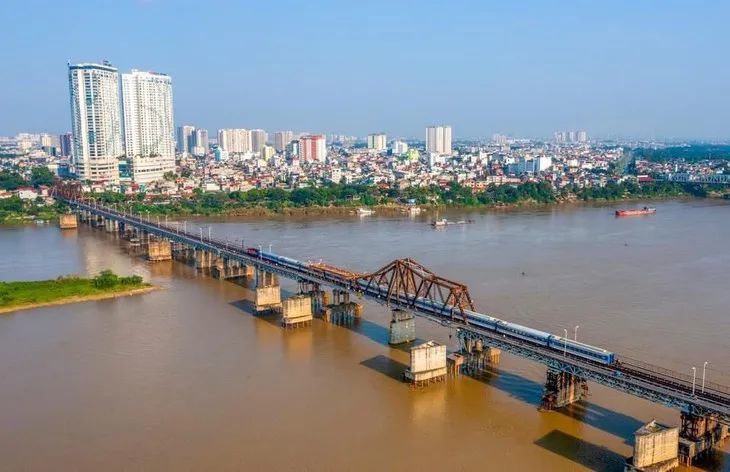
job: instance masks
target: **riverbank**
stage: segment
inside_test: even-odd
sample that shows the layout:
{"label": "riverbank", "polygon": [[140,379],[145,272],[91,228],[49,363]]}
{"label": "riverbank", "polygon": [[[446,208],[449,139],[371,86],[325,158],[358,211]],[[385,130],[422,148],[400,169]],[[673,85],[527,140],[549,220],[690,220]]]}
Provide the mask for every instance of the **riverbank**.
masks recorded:
{"label": "riverbank", "polygon": [[[534,209],[567,208],[579,206],[609,206],[618,208],[627,205],[635,205],[645,202],[653,202],[699,200],[712,197],[699,197],[688,195],[682,196],[665,196],[643,197],[633,196],[615,200],[597,199],[585,200],[574,198],[568,198],[546,203],[526,200],[514,203],[479,204],[471,205],[449,204],[427,204],[417,205],[420,209],[422,215],[431,213],[435,214],[446,211],[508,212]],[[353,215],[357,215],[357,207],[327,206],[314,206],[310,207],[290,207],[273,209],[264,207],[246,208],[233,208],[221,213],[205,214],[198,214],[182,212],[167,215],[171,218],[187,217],[226,218],[303,217],[331,217]],[[380,205],[362,206],[373,211],[375,215],[396,216],[400,215],[407,216],[410,207],[405,205],[392,204]]]}
{"label": "riverbank", "polygon": [[148,293],[158,288],[144,282],[141,277],[136,276],[126,277],[120,277],[110,271],[104,271],[95,277],[91,278],[69,277],[59,277],[58,279],[34,281],[0,282],[0,314],[42,307],[136,295]]}

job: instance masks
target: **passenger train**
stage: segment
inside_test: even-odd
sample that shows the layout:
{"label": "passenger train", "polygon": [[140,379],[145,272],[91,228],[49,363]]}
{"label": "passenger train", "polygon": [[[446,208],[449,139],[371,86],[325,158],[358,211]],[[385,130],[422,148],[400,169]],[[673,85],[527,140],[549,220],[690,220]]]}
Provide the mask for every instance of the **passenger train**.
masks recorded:
{"label": "passenger train", "polygon": [[[468,310],[464,310],[464,314],[469,325],[515,338],[584,359],[606,365],[613,365],[617,361],[614,353],[609,351],[545,332]],[[246,251],[251,255],[272,263],[301,272],[309,272],[316,276],[336,281],[340,278],[330,273],[297,260],[254,248],[250,248]],[[451,318],[451,307],[437,304],[426,298],[416,298],[415,303],[416,307],[421,311],[443,319],[447,317]],[[382,298],[387,297],[387,288],[380,286],[368,286],[366,281],[357,281],[362,291],[374,296]]]}

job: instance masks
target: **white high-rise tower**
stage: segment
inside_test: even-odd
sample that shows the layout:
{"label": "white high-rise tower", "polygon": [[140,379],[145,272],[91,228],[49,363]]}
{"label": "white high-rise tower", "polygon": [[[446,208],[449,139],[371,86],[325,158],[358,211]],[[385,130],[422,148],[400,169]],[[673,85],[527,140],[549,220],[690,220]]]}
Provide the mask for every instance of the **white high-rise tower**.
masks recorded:
{"label": "white high-rise tower", "polygon": [[104,64],[68,64],[70,102],[73,140],[73,155],[77,174],[80,180],[87,180],[97,183],[119,183],[119,157],[123,156],[119,95],[119,81],[117,69],[105,62]]}
{"label": "white high-rise tower", "polygon": [[148,183],[162,179],[166,172],[175,170],[175,132],[173,120],[172,80],[169,75],[133,70],[131,73],[122,74],[122,93],[125,145],[126,156],[131,160],[132,179],[137,183]]}
{"label": "white high-rise tower", "polygon": [[426,151],[444,155],[450,155],[452,152],[452,131],[450,126],[433,126],[426,128]]}

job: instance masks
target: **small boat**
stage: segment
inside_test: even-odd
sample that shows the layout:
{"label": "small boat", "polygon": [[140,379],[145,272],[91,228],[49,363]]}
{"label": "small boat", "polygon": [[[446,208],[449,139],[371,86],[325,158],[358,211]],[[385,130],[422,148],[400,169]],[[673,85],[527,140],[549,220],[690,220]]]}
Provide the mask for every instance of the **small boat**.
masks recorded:
{"label": "small boat", "polygon": [[409,207],[408,209],[408,213],[411,215],[417,215],[421,213],[421,208],[419,207],[415,207]]}
{"label": "small boat", "polygon": [[371,215],[375,212],[373,210],[361,207],[357,209],[357,214],[361,216],[364,216]]}
{"label": "small boat", "polygon": [[656,213],[656,209],[646,206],[640,209],[620,209],[615,211],[615,216],[619,217],[628,216],[633,216],[650,215]]}
{"label": "small boat", "polygon": [[475,222],[473,219],[455,221],[449,221],[445,218],[444,218],[442,219],[441,219],[431,223],[432,227],[441,227],[455,225],[460,225],[471,224]]}

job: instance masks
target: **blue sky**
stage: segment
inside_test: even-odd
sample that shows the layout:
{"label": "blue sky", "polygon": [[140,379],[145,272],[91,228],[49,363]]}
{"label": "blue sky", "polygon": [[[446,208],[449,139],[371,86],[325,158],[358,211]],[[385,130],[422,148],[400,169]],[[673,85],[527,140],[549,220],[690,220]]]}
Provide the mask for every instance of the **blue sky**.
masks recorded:
{"label": "blue sky", "polygon": [[61,132],[70,129],[66,63],[109,60],[123,71],[133,68],[169,73],[173,77],[176,124],[192,124],[214,130],[220,127],[254,127],[363,135],[382,130],[393,136],[422,136],[424,126],[436,123],[452,124],[456,137],[484,137],[496,132],[525,136],[547,136],[557,129],[585,129],[595,136],[730,138],[730,2],[694,1],[458,1],[315,1],[305,2],[271,1],[244,2],[144,0],[68,1],[5,0],[1,7],[0,136],[23,131]]}

